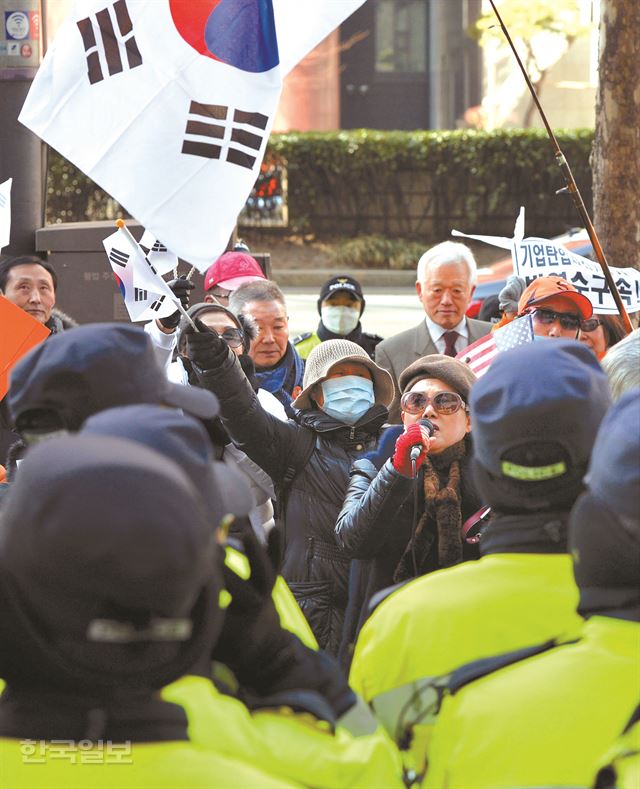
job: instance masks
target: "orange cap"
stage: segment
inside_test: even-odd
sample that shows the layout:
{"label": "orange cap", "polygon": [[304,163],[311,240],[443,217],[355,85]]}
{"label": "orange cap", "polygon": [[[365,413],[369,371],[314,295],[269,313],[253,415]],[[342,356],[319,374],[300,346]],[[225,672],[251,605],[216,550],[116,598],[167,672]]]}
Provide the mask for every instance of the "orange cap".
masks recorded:
{"label": "orange cap", "polygon": [[561,277],[555,276],[538,277],[529,284],[522,294],[518,303],[518,314],[522,316],[528,308],[539,306],[548,299],[556,297],[562,297],[574,303],[583,320],[591,317],[593,313],[593,307],[588,298],[576,290],[574,286]]}

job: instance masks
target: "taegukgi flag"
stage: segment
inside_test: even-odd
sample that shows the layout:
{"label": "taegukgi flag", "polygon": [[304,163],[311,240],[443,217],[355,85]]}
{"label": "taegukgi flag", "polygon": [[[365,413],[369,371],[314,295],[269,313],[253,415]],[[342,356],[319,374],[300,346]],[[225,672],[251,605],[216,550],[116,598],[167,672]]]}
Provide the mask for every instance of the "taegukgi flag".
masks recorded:
{"label": "taegukgi flag", "polygon": [[12,177],[0,184],[0,250],[9,244],[10,240],[11,216],[11,195]]}
{"label": "taegukgi flag", "polygon": [[176,312],[178,300],[147,259],[141,249],[121,228],[102,241],[113,271],[118,282],[125,305],[132,321],[147,321],[168,316]]}
{"label": "taegukgi flag", "polygon": [[178,258],[175,254],[168,250],[166,246],[151,233],[147,230],[145,230],[140,240],[139,245],[146,257],[148,261],[159,275],[164,275],[176,269],[178,265]]}
{"label": "taegukgi flag", "polygon": [[173,253],[204,271],[225,248],[237,218],[258,175],[285,76],[299,60],[365,1],[355,0],[78,0],[44,59],[21,112],[20,121],[75,164],[118,201]]}

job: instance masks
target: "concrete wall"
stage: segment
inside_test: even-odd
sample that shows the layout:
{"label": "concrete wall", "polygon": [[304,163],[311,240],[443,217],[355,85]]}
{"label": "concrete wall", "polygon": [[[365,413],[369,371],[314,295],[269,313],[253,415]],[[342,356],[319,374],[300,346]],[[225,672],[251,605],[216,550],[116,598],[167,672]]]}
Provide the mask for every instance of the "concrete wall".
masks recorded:
{"label": "concrete wall", "polygon": [[[57,306],[80,323],[111,321],[129,321],[129,317],[102,244],[103,239],[116,230],[112,221],[52,225],[37,230],[35,244],[39,254],[46,257],[55,268],[58,278]],[[203,299],[203,276],[197,271],[191,276],[196,288],[191,293],[191,303],[195,304]],[[269,276],[270,272],[269,255],[253,254]],[[132,222],[127,225],[138,241],[144,231],[139,224]],[[178,270],[178,275],[187,275],[192,268],[181,260]]]}

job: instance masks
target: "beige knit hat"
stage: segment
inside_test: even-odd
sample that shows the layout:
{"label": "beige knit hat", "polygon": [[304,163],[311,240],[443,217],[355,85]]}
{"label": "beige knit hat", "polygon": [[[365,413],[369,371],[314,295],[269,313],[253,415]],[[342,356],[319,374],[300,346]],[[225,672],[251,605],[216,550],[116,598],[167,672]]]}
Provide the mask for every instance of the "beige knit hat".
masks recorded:
{"label": "beige knit hat", "polygon": [[310,392],[314,385],[326,380],[333,366],[340,362],[353,362],[361,364],[371,371],[373,382],[375,403],[388,407],[394,398],[394,388],[393,381],[389,373],[373,361],[362,347],[350,341],[341,339],[333,339],[322,342],[313,349],[306,361],[303,383],[303,390],[292,404],[296,409],[304,409],[312,407]]}

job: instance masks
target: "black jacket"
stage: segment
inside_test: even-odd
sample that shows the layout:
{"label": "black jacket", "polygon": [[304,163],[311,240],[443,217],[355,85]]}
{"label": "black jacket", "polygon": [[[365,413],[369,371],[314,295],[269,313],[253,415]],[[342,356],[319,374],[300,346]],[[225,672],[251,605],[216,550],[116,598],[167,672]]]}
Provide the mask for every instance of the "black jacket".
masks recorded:
{"label": "black jacket", "polygon": [[375,405],[351,428],[316,409],[297,412],[295,419],[284,423],[263,410],[233,354],[229,353],[219,368],[200,374],[201,384],[215,393],[220,401],[222,420],[234,443],[267,473],[274,482],[277,497],[276,520],[284,535],[284,555],[282,574],[291,588],[321,647],[335,654],[340,643],[347,593],[350,558],[336,544],[334,532],[336,518],[342,506],[349,479],[349,469],[358,456],[374,448],[381,427],[387,417],[387,408]]}
{"label": "black jacket", "polygon": [[[384,462],[379,470],[371,459],[361,459],[354,464],[343,507],[337,519],[335,532],[338,543],[347,555],[355,560],[352,567],[347,618],[341,651],[343,659],[348,660],[347,652],[362,624],[368,616],[371,597],[381,590],[394,584],[394,573],[411,539],[414,525],[414,489],[418,487],[418,509],[421,514],[424,508],[423,473],[415,480],[405,477],[395,470],[390,459]],[[461,462],[461,478],[460,487],[462,523],[479,510],[481,503],[471,481],[467,456]],[[418,574],[422,575],[438,569],[438,541],[437,533],[427,554],[418,558]],[[463,560],[479,558],[478,547],[463,541]],[[397,428],[388,428],[390,433]]]}
{"label": "black jacket", "polygon": [[357,344],[365,350],[372,359],[374,358],[375,348],[383,339],[381,336],[364,332],[359,321],[355,329],[346,336],[335,334],[328,329],[321,320],[316,331],[320,340],[325,341],[331,339],[345,339]]}

